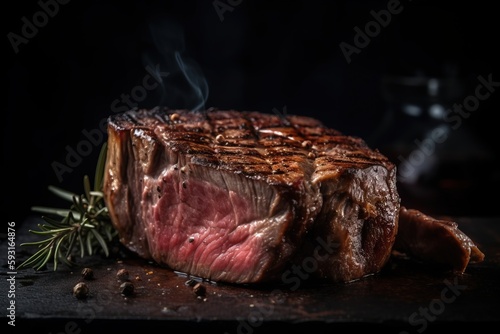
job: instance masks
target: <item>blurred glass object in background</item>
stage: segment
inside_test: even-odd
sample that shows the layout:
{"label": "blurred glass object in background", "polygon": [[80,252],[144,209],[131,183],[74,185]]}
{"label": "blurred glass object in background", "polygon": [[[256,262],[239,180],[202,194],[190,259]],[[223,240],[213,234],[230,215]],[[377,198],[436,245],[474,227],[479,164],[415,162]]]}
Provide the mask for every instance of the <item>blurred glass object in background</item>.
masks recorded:
{"label": "blurred glass object in background", "polygon": [[[385,114],[381,123],[374,136],[373,144],[396,164],[398,169],[398,187],[403,205],[419,209],[429,213],[440,215],[472,216],[496,214],[495,210],[496,198],[489,195],[492,187],[499,185],[498,159],[485,142],[473,130],[468,123],[468,118],[483,115],[473,115],[481,106],[482,101],[475,96],[480,81],[473,82],[451,71],[447,75],[436,77],[425,75],[384,75],[381,84],[381,93],[386,104]],[[482,92],[487,92],[484,86]]]}

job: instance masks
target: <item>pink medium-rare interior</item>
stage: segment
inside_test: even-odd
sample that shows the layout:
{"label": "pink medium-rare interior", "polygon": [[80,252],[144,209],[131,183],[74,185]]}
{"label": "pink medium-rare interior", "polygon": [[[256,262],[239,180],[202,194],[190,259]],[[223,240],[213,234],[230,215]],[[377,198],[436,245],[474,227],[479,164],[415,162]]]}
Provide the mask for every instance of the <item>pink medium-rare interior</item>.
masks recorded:
{"label": "pink medium-rare interior", "polygon": [[261,264],[265,263],[270,254],[266,250],[266,234],[270,224],[259,224],[260,220],[256,217],[248,200],[241,195],[229,190],[220,188],[209,182],[194,178],[183,179],[182,175],[172,169],[168,169],[166,173],[159,182],[157,188],[160,198],[153,209],[154,223],[150,225],[149,238],[154,241],[148,244],[155,249],[150,249],[153,258],[177,268],[181,268],[187,272],[199,272],[210,278],[212,272],[226,272],[247,273],[251,270],[255,271]]}

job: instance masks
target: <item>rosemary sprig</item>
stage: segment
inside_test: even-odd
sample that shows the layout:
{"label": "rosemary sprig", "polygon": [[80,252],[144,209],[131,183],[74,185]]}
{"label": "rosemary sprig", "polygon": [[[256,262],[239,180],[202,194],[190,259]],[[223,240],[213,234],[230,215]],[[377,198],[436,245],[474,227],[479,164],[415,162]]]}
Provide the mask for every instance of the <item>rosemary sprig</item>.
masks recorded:
{"label": "rosemary sprig", "polygon": [[68,209],[34,206],[32,210],[43,214],[42,218],[46,223],[38,224],[39,230],[30,230],[31,233],[44,237],[42,240],[24,243],[20,246],[35,246],[39,249],[17,268],[31,267],[41,271],[49,262],[53,262],[53,271],[57,270],[58,263],[63,263],[71,267],[76,264],[69,259],[75,253],[79,253],[81,257],[95,254],[102,250],[106,256],[109,256],[108,243],[114,239],[117,233],[111,223],[108,209],[105,204],[102,192],[104,169],[107,147],[107,141],[102,146],[96,168],[93,188],[91,188],[89,176],[85,175],[83,181],[83,194],[78,195],[72,192],[53,186],[49,186],[49,190],[57,196],[72,203]]}

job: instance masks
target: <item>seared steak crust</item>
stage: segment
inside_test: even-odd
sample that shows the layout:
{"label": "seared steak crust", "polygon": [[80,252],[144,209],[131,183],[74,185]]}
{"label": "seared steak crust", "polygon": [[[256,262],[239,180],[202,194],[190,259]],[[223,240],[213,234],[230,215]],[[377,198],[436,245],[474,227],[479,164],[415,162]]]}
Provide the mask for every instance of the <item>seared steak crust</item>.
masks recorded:
{"label": "seared steak crust", "polygon": [[251,111],[215,110],[200,112],[156,108],[149,110],[135,110],[110,117],[108,128],[108,153],[104,188],[105,198],[115,227],[119,233],[122,243],[141,256],[152,259],[173,269],[218,281],[252,283],[287,278],[283,275],[288,265],[315,263],[312,274],[334,281],[350,281],[379,271],[388,260],[397,233],[400,203],[396,188],[395,166],[383,155],[367,146],[364,141],[324,126],[316,119],[293,115],[284,117]]}

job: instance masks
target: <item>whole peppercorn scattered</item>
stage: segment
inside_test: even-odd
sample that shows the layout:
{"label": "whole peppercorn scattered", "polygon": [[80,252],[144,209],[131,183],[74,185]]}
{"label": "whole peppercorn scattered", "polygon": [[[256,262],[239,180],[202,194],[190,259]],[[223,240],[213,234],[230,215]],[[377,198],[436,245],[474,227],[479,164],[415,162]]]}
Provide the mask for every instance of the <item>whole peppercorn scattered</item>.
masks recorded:
{"label": "whole peppercorn scattered", "polygon": [[133,283],[131,282],[125,282],[120,285],[121,294],[124,296],[131,296],[134,292],[135,289]]}
{"label": "whole peppercorn scattered", "polygon": [[89,290],[89,289],[86,283],[82,282],[78,282],[73,288],[73,294],[76,298],[80,299],[84,299],[88,296]]}
{"label": "whole peppercorn scattered", "polygon": [[206,292],[206,287],[201,283],[196,283],[193,287],[193,292],[194,292],[196,296],[204,296]]}
{"label": "whole peppercorn scattered", "polygon": [[119,280],[124,281],[128,281],[129,279],[129,274],[128,270],[122,268],[118,270],[116,275]]}
{"label": "whole peppercorn scattered", "polygon": [[169,118],[170,118],[171,121],[175,121],[174,122],[179,120],[180,119],[180,115],[176,113],[172,113],[174,114],[171,114]]}
{"label": "whole peppercorn scattered", "polygon": [[89,280],[93,279],[94,277],[94,273],[92,269],[87,267],[82,270],[81,275],[84,279]]}

